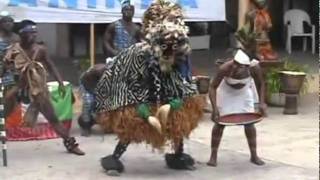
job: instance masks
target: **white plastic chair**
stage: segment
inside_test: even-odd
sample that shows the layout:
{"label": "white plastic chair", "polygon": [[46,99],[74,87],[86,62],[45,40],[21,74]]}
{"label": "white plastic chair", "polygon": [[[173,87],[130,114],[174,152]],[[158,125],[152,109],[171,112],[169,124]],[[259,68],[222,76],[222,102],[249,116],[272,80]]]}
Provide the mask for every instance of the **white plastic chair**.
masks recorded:
{"label": "white plastic chair", "polygon": [[[311,22],[310,17],[307,13],[302,10],[297,9],[287,10],[284,16],[284,23],[287,27],[287,31],[286,48],[290,55],[292,51],[291,46],[291,41],[292,37],[303,37],[303,51],[306,51],[307,47],[307,38],[310,37],[312,41],[312,52],[314,55],[315,51],[315,27]],[[303,22],[305,22],[309,25],[310,25],[312,29],[312,33],[305,33],[303,25]]]}

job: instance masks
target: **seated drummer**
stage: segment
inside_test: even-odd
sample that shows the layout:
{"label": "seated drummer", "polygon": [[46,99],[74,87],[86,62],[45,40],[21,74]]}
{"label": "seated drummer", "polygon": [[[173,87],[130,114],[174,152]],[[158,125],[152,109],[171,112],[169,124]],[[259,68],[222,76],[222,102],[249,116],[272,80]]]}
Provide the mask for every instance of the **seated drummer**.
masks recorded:
{"label": "seated drummer", "polygon": [[88,136],[91,134],[91,130],[92,126],[96,123],[95,118],[94,108],[95,106],[95,100],[94,91],[99,80],[108,66],[108,64],[96,64],[83,73],[80,78],[80,87],[82,99],[82,110],[81,114],[78,119],[78,123],[82,130],[82,135],[84,136]]}
{"label": "seated drummer", "polygon": [[[259,98],[255,84],[255,81],[260,84],[260,101],[259,108],[262,115],[266,115],[266,105],[264,101],[264,88],[263,77],[257,60],[250,61],[250,58],[242,50],[238,50],[233,60],[227,61],[220,66],[217,74],[210,86],[209,95],[213,110],[212,116],[212,120],[215,121],[221,116],[238,113],[254,113],[255,111],[254,105],[259,102]],[[265,163],[258,156],[256,150],[256,130],[254,124],[247,124],[244,128],[250,151],[251,157],[251,162],[257,165],[262,165]],[[217,153],[219,145],[224,129],[224,125],[221,125],[216,122],[212,130],[211,145],[211,150],[212,150],[210,159],[207,165],[212,166],[217,166]]]}

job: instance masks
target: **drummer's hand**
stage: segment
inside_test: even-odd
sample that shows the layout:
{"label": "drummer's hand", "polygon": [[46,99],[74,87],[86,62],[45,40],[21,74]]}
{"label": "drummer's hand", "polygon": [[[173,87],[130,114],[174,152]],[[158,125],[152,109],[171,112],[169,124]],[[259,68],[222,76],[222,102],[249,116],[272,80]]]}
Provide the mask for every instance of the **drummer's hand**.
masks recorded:
{"label": "drummer's hand", "polygon": [[265,117],[267,116],[267,105],[264,103],[260,103],[259,106],[260,113]]}
{"label": "drummer's hand", "polygon": [[213,108],[213,111],[211,115],[211,120],[215,121],[219,121],[218,120],[220,116],[219,112],[217,108]]}
{"label": "drummer's hand", "polygon": [[66,90],[64,84],[59,82],[59,87],[58,88],[60,95],[62,95],[64,97]]}

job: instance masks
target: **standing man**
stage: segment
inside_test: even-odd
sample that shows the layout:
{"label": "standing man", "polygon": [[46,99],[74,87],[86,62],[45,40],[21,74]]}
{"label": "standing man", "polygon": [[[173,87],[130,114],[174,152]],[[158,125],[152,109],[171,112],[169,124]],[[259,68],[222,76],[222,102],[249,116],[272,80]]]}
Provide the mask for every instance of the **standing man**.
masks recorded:
{"label": "standing man", "polygon": [[14,23],[14,19],[12,18],[8,12],[4,11],[0,12],[0,36],[1,42],[5,42],[9,44],[16,43],[14,42],[19,42],[19,36],[13,32]]}
{"label": "standing man", "polygon": [[7,11],[3,11],[1,12],[0,13],[0,75],[4,74],[3,73],[3,58],[5,54],[5,52],[8,47],[9,46],[14,43],[19,42],[19,38],[17,34],[16,34],[12,31],[14,26],[14,21]]}
{"label": "standing man", "polygon": [[[68,132],[59,121],[54,111],[53,106],[50,101],[48,88],[46,82],[47,70],[52,74],[59,83],[59,91],[64,92],[63,81],[54,64],[49,58],[47,51],[44,46],[36,43],[37,31],[36,23],[29,20],[25,20],[20,23],[19,34],[21,41],[22,42],[13,44],[8,50],[4,59],[5,71],[14,73],[15,77],[15,84],[7,88],[4,99],[5,101],[5,116],[8,116],[12,111],[17,103],[18,99],[29,99],[31,102],[29,108],[35,110],[33,111],[41,112],[50,123],[58,135],[63,138],[63,142],[68,152],[78,155],[84,155],[85,153],[81,150],[79,148],[74,137],[70,137]],[[22,97],[24,95],[27,97]]]}
{"label": "standing man", "polygon": [[141,37],[141,34],[139,26],[133,23],[132,19],[134,15],[134,9],[135,11],[134,5],[129,1],[131,0],[123,0],[121,3],[122,8],[121,11],[122,15],[122,19],[120,19],[110,24],[107,28],[105,32],[104,39],[104,52],[107,57],[112,57],[116,55],[123,49],[127,48],[133,44],[140,41]]}

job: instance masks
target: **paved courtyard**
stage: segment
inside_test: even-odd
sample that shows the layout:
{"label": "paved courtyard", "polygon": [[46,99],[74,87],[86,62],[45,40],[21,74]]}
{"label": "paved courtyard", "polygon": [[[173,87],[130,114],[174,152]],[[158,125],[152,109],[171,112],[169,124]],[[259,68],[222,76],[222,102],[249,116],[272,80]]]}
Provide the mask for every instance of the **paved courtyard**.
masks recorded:
{"label": "paved courtyard", "polygon": [[[319,156],[318,152],[319,140],[318,94],[308,94],[301,98],[298,115],[282,115],[282,108],[269,108],[269,116],[257,125],[258,137],[258,151],[260,155],[266,162],[266,166],[255,166],[249,162],[249,152],[243,129],[241,126],[226,127],[220,148],[218,160],[218,167],[211,167],[205,166],[210,154],[210,134],[213,123],[209,120],[209,114],[206,114],[202,121],[186,142],[185,151],[193,156],[197,162],[195,171],[176,171],[167,168],[164,161],[163,152],[153,151],[150,147],[143,144],[138,145],[134,144],[129,147],[122,160],[126,167],[125,173],[118,177],[108,177],[100,166],[99,159],[111,153],[117,141],[115,135],[101,135],[99,127],[95,127],[94,135],[90,137],[81,137],[78,126],[74,125],[71,133],[78,137],[81,146],[87,153],[84,157],[79,157],[66,153],[60,139],[22,142],[8,142],[9,167],[0,167],[0,180],[63,180],[67,179],[82,180],[129,179],[190,179],[240,180],[318,180]],[[165,152],[170,152],[169,147]]]}
{"label": "paved courtyard", "polygon": [[[296,52],[289,56],[295,63],[308,64],[311,68],[309,93],[300,97],[299,115],[282,115],[283,108],[268,108],[269,116],[257,124],[258,142],[258,153],[266,162],[265,166],[255,166],[249,162],[249,151],[242,126],[226,127],[221,143],[218,160],[218,167],[211,167],[205,166],[210,154],[210,136],[213,123],[209,120],[210,114],[206,114],[201,122],[191,135],[190,139],[186,141],[185,151],[193,156],[197,162],[195,171],[176,171],[167,168],[164,161],[164,152],[152,151],[150,147],[144,144],[130,145],[122,160],[126,167],[125,173],[118,177],[108,177],[100,165],[100,158],[111,153],[117,142],[115,135],[103,135],[96,125],[94,133],[91,137],[81,137],[79,129],[75,120],[71,133],[78,138],[80,144],[87,154],[82,157],[67,154],[60,139],[22,142],[8,142],[8,153],[9,167],[0,167],[0,180],[94,180],[117,179],[159,179],[163,180],[180,179],[189,180],[193,179],[202,180],[279,180],[319,180],[319,105],[318,98],[319,83],[317,55],[313,55],[309,53]],[[192,58],[194,69],[204,75],[213,75],[215,71],[213,70],[215,60],[229,56],[218,49],[213,51],[195,51]],[[70,61],[57,61],[58,65],[63,62],[60,70],[65,78],[76,84],[78,74]],[[285,52],[280,52],[281,57],[288,56]],[[165,152],[171,152],[169,148]]]}

